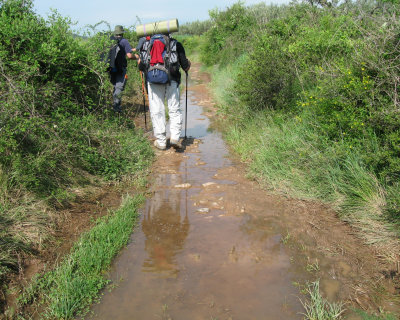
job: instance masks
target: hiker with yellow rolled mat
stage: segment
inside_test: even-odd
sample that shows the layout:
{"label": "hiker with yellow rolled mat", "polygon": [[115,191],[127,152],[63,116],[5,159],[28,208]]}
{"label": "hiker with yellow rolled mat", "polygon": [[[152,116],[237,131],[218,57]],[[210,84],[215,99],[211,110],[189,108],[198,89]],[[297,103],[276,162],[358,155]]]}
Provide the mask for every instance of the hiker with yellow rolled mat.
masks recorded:
{"label": "hiker with yellow rolled mat", "polygon": [[136,27],[136,32],[139,37],[142,37],[136,49],[139,53],[140,60],[139,69],[144,73],[147,85],[150,112],[153,128],[153,132],[155,137],[154,146],[161,150],[165,150],[167,146],[165,110],[164,101],[166,98],[169,113],[170,123],[170,145],[176,149],[182,148],[180,138],[182,127],[182,112],[180,106],[180,94],[179,87],[181,80],[180,67],[187,73],[189,71],[191,62],[187,59],[183,45],[175,39],[170,37],[170,33],[178,31],[179,27],[178,20],[172,20],[143,25]]}

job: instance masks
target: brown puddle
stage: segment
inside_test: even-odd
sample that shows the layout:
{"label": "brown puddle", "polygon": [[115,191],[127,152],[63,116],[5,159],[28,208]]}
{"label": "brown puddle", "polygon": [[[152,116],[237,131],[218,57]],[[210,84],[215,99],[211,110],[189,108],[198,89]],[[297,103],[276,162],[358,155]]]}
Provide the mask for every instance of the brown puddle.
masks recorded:
{"label": "brown puddle", "polygon": [[[315,279],[316,272],[321,279],[321,289],[325,297],[332,301],[356,296],[361,306],[368,297],[360,297],[345,288],[353,286],[353,279],[362,277],[361,269],[343,259],[344,254],[331,243],[325,245],[333,252],[331,256],[318,249],[321,244],[319,237],[326,224],[328,237],[336,220],[329,221],[329,214],[315,222],[312,218],[314,211],[307,209],[302,217],[293,214],[302,211],[302,203],[296,202],[296,209],[285,198],[269,195],[253,182],[245,180],[243,166],[228,158],[228,152],[219,132],[210,130],[209,111],[202,108],[212,106],[198,73],[193,73],[195,78],[189,89],[188,109],[189,113],[187,134],[189,138],[185,151],[180,153],[170,149],[164,152],[158,151],[158,159],[154,167],[153,195],[147,201],[142,213],[141,223],[132,235],[130,244],[117,258],[110,273],[112,288],[103,292],[100,303],[92,308],[92,319],[220,319],[302,319],[304,310],[299,298],[304,299],[294,283]],[[343,225],[337,225],[338,237],[346,237],[348,232]],[[184,110],[185,97],[183,92],[182,105]],[[366,255],[361,249],[359,255]]]}

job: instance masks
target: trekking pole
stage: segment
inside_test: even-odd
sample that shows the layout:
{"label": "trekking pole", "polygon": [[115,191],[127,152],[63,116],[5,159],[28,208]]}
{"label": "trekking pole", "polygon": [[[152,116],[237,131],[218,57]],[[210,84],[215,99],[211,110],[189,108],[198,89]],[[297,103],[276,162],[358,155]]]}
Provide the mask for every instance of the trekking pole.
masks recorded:
{"label": "trekking pole", "polygon": [[186,95],[185,111],[185,136],[184,138],[186,141],[187,137],[187,133],[186,135],[187,131],[187,108],[188,94],[187,96],[188,88],[188,73],[186,70],[185,74],[186,72],[186,92],[185,97]]}
{"label": "trekking pole", "polygon": [[145,92],[144,81],[143,76],[141,71],[140,70],[140,74],[142,82],[142,86],[143,100],[143,108],[145,124],[145,129],[147,132],[147,122],[146,113]]}

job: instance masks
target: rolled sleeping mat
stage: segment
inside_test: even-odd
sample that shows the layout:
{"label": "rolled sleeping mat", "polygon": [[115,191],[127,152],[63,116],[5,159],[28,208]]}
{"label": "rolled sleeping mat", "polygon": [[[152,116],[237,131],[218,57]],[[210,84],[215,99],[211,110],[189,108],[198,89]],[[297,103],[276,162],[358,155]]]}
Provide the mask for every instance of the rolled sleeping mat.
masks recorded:
{"label": "rolled sleeping mat", "polygon": [[178,19],[173,19],[169,20],[151,23],[140,25],[136,27],[136,32],[138,37],[146,36],[150,36],[156,34],[169,34],[173,32],[177,32],[179,29]]}

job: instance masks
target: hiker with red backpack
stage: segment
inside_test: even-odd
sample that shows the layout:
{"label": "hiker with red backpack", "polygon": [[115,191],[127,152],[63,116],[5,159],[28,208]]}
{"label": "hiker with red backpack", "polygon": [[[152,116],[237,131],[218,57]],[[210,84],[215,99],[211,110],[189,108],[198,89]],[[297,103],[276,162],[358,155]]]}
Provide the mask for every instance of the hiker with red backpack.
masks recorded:
{"label": "hiker with red backpack", "polygon": [[147,84],[150,114],[153,126],[153,132],[155,137],[154,146],[161,150],[165,150],[167,146],[165,110],[164,101],[167,100],[170,122],[170,145],[176,149],[181,149],[182,145],[180,141],[180,136],[182,128],[182,112],[180,106],[180,94],[179,87],[181,80],[180,67],[187,73],[189,71],[191,64],[187,58],[182,44],[168,35],[162,34],[156,34],[152,36],[147,36],[138,50],[140,59],[139,68],[144,74]]}

